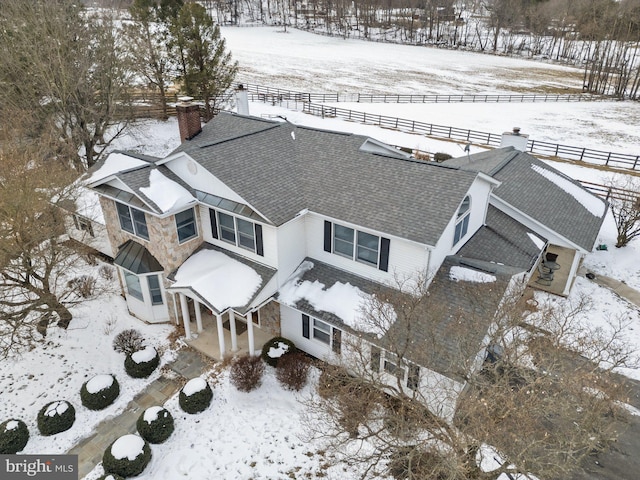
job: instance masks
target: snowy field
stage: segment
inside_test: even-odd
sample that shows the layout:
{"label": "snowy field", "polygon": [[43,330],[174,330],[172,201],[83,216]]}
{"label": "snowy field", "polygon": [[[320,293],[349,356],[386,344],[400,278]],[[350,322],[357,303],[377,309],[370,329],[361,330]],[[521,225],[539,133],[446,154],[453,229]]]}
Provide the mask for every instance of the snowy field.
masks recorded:
{"label": "snowy field", "polygon": [[[347,41],[294,31],[286,34],[270,28],[223,28],[230,49],[240,62],[242,81],[277,87],[314,91],[354,91],[404,93],[490,93],[531,92],[563,89],[574,90],[581,86],[581,72],[557,66],[501,57],[415,47]],[[141,330],[150,343],[163,350],[163,364],[173,357],[166,338],[171,326],[148,326],[128,315],[122,297],[112,294],[73,309],[74,318],[68,330],[51,332],[46,342],[21,357],[2,361],[0,380],[0,421],[16,416],[27,423],[32,437],[23,453],[64,453],[102,419],[117,414],[149,380],[131,380],[124,372],[122,355],[111,350],[112,337],[122,329],[134,327]],[[232,480],[305,478],[356,479],[357,474],[341,467],[325,469],[327,458],[322,446],[305,441],[301,422],[306,410],[300,399],[312,394],[311,386],[298,395],[282,390],[268,368],[262,387],[251,394],[236,392],[223,372],[215,382],[213,403],[205,413],[190,416],[181,412],[174,397],[165,404],[176,420],[176,431],[164,445],[152,446],[153,460],[139,479],[227,479]],[[640,142],[637,121],[640,104],[595,103],[587,104],[524,104],[507,113],[504,104],[444,106],[438,113],[438,120],[421,118],[441,106],[428,105],[418,114],[412,105],[378,107],[395,108],[393,115],[436,123],[499,133],[517,125],[531,135],[562,135],[562,143],[601,149],[597,132],[602,129],[613,151],[632,151]],[[461,156],[461,145],[333,119],[326,120],[264,104],[251,103],[251,113],[262,116],[284,116],[293,123],[364,134],[392,144]],[[614,249],[615,227],[608,217],[598,242],[610,246],[607,252],[594,252],[587,258],[587,267],[625,281],[640,290],[640,240],[623,249]],[[629,340],[640,349],[640,314],[609,291],[580,277],[571,296],[586,295],[595,303],[586,321],[595,326],[605,326],[607,317],[624,317]],[[162,157],[178,145],[178,126],[173,118],[166,122],[142,122],[128,135],[118,141],[114,148],[130,149]],[[103,412],[90,413],[80,405],[79,390],[83,382],[100,373],[114,373],[123,389],[117,402]],[[60,399],[70,400],[76,408],[77,419],[72,429],[52,437],[40,436],[35,421],[38,410],[48,402]],[[555,162],[553,166],[578,179],[601,182],[612,174]],[[101,474],[100,466],[85,478],[93,480]],[[640,379],[638,369],[624,372]]]}

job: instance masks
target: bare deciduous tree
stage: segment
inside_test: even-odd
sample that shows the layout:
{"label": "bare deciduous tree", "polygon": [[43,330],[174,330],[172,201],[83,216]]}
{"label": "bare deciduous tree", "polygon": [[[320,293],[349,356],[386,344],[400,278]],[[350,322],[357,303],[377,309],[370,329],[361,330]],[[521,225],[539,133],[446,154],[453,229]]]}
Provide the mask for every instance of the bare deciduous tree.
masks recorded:
{"label": "bare deciduous tree", "polygon": [[[616,403],[623,394],[622,387],[608,376],[607,369],[633,361],[633,352],[620,340],[620,324],[605,335],[585,326],[580,318],[588,306],[583,300],[565,310],[546,305],[532,306],[522,301],[522,292],[509,292],[500,280],[481,284],[437,278],[427,291],[427,281],[417,280],[409,295],[386,289],[377,293],[361,313],[379,335],[355,334],[343,335],[342,365],[326,368],[320,379],[319,396],[309,400],[311,422],[306,422],[309,436],[323,440],[339,459],[357,465],[363,479],[386,473],[400,479],[495,479],[501,474],[531,473],[542,478],[566,478],[591,453],[605,448],[617,435],[613,420],[622,414]],[[489,345],[487,359],[482,363],[475,354],[482,344]],[[455,406],[453,411],[439,406],[447,404]]]}
{"label": "bare deciduous tree", "polygon": [[609,186],[611,193],[609,197],[610,207],[618,231],[616,246],[618,248],[626,246],[629,242],[640,235],[640,182],[633,179],[613,181]]}

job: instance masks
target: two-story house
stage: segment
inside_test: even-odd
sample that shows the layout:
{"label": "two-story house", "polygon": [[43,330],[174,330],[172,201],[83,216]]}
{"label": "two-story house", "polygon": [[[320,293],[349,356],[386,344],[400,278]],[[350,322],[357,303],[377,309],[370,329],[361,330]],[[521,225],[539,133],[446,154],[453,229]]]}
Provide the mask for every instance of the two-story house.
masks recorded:
{"label": "two-story house", "polygon": [[[98,193],[119,274],[130,312],[146,322],[174,322],[183,326],[186,339],[217,357],[242,350],[253,352],[275,334],[292,339],[300,349],[326,361],[339,361],[346,335],[359,335],[364,328],[359,315],[364,301],[382,286],[392,287],[398,278],[425,277],[431,282],[430,293],[464,317],[465,299],[460,286],[469,282],[493,283],[493,291],[504,292],[511,282],[526,282],[535,275],[536,268],[550,241],[573,252],[564,270],[574,276],[580,254],[592,249],[606,210],[606,204],[551,168],[511,147],[442,164],[420,161],[392,147],[362,136],[297,126],[290,123],[222,112],[202,128],[197,106],[185,102],[177,107],[182,145],[164,159],[121,152],[113,153],[88,176],[87,185]],[[421,388],[433,383],[429,376],[463,386],[463,382],[445,370],[446,354],[433,359],[432,364],[399,369],[391,355],[385,355],[383,337],[377,346],[372,336],[372,368],[403,375],[407,388]],[[482,342],[493,319],[489,314],[484,323],[475,325],[461,355],[482,360]],[[440,344],[448,342],[446,321],[437,330]],[[586,197],[590,205],[602,204],[597,214],[580,203]]]}

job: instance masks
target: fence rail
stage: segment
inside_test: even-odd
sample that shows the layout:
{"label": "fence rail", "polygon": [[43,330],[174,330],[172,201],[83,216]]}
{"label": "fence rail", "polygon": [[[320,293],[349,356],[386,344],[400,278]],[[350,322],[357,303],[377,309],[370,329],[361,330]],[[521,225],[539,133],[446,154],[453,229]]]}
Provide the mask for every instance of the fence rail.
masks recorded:
{"label": "fence rail", "polygon": [[[432,124],[418,121],[356,111],[330,106],[308,103],[304,103],[303,112],[325,118],[338,118],[413,133],[418,133],[430,136],[449,139],[494,147],[498,147],[501,142],[502,135],[441,125]],[[527,151],[531,153],[551,157],[556,157],[568,160],[578,161],[616,168],[632,170],[640,170],[640,155],[609,152],[586,148],[533,140],[529,140],[527,144]]]}
{"label": "fence rail", "polygon": [[603,97],[587,94],[513,94],[503,95],[469,94],[445,95],[432,94],[426,95],[402,94],[376,94],[354,93],[310,93],[250,84],[244,84],[252,100],[270,102],[290,101],[320,103],[520,103],[543,102],[578,102],[602,100]]}

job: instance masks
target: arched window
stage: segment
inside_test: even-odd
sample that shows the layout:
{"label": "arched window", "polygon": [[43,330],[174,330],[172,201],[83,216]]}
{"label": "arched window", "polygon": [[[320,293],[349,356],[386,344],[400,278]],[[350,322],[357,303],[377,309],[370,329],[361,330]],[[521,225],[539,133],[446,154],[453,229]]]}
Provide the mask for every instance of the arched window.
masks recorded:
{"label": "arched window", "polygon": [[457,215],[453,245],[455,246],[460,240],[460,239],[466,235],[468,228],[469,221],[470,215],[470,210],[471,200],[470,196],[466,196],[463,201],[458,211]]}

